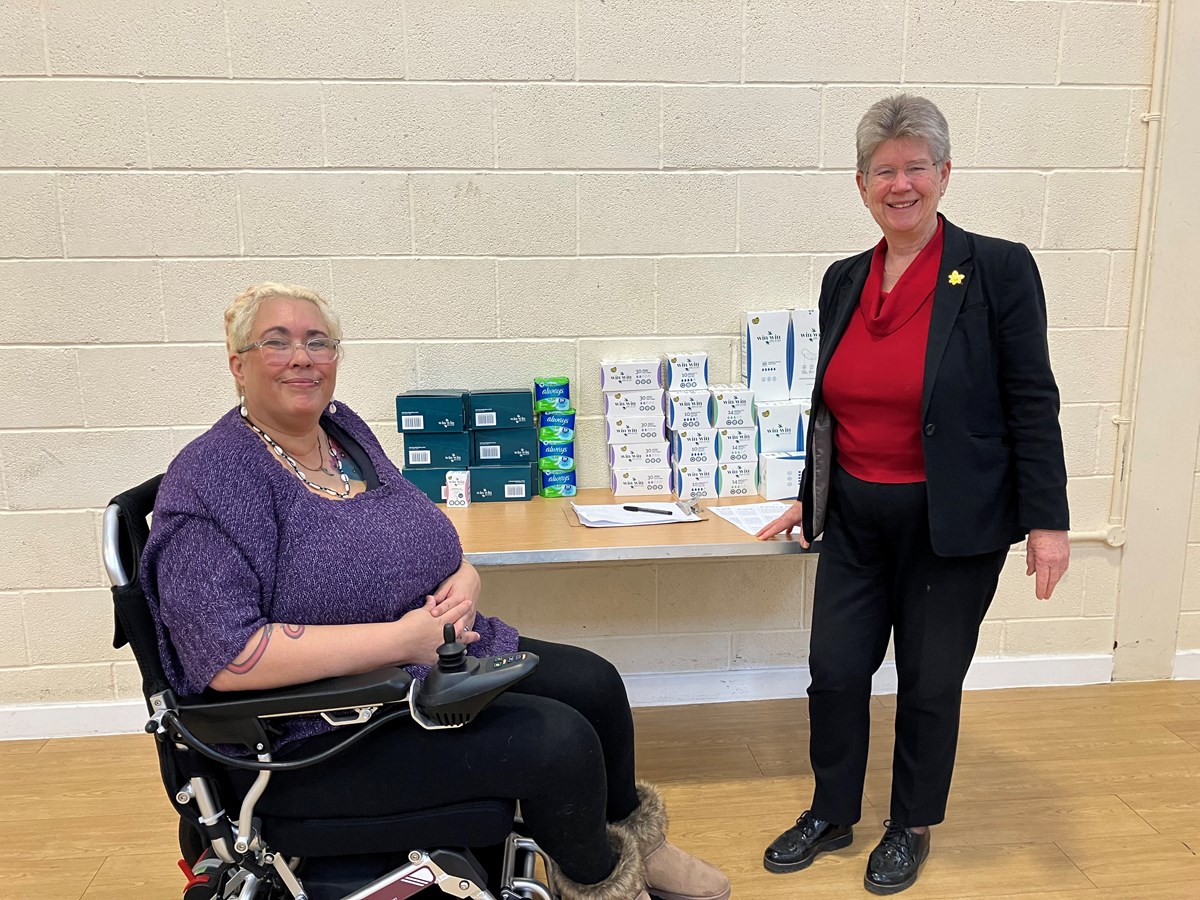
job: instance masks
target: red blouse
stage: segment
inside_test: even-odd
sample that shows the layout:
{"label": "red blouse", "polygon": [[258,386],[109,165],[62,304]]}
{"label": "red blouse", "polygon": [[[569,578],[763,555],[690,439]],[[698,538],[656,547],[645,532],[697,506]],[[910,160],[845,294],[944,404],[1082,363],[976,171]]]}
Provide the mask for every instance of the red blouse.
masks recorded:
{"label": "red blouse", "polygon": [[885,483],[912,483],[926,480],[921,431],[921,404],[927,341],[943,243],[943,229],[940,217],[936,233],[897,281],[891,292],[882,292],[886,238],[876,246],[857,310],[833,354],[824,376],[822,394],[835,421],[834,440],[839,464],[850,474],[865,481]]}

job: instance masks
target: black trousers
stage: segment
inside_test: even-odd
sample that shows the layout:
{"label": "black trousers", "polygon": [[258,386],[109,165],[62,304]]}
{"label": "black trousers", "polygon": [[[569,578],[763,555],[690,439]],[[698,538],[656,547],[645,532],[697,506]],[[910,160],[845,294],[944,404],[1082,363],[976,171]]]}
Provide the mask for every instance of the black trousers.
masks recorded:
{"label": "black trousers", "polygon": [[898,686],[890,818],[906,826],[935,825],[944,819],[958,739],[962,685],[977,644],[979,627],[994,596],[1007,549],[972,557],[938,557],[930,544],[926,484],[877,484],[860,480],[836,468],[816,576],[810,657],[810,757],[816,781],[812,810],[817,817],[840,824],[852,824],[860,819],[870,731],[869,705],[872,676],[884,660],[890,634],[894,634]]}
{"label": "black trousers", "polygon": [[[258,806],[265,812],[284,815],[370,816],[482,798],[514,798],[521,801],[524,829],[572,880],[589,885],[603,880],[616,865],[606,837],[606,823],[624,819],[640,805],[635,789],[633,721],[624,685],[614,666],[600,656],[580,648],[521,637],[518,648],[539,654],[541,664],[533,674],[498,698],[468,726],[450,731],[426,731],[404,720],[383,728],[314,770],[320,777],[281,776],[273,779]],[[323,734],[302,742],[280,757],[306,756],[344,740],[341,734]],[[254,776],[236,772],[233,777],[243,792]]]}

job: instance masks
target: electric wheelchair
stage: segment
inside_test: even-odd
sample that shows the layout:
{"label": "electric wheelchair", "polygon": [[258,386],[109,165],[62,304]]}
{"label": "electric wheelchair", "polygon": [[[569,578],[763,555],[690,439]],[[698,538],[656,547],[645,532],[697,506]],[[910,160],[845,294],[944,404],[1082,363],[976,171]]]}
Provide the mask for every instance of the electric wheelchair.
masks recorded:
{"label": "electric wheelchair", "polygon": [[[551,891],[536,877],[538,860],[547,872],[550,863],[534,842],[513,832],[518,821],[516,801],[487,798],[430,809],[400,810],[391,815],[356,818],[323,818],[319,810],[255,813],[271,778],[320,778],[320,765],[380,727],[463,728],[497,695],[530,673],[538,663],[535,654],[521,653],[481,660],[468,657],[448,625],[437,664],[423,682],[394,667],[275,690],[178,697],[169,686],[159,656],[155,629],[138,574],[138,563],[149,532],[149,519],[162,475],[116,496],[105,511],[102,550],[115,601],[115,648],[130,644],[142,676],[142,687],[151,717],[145,730],[155,736],[163,783],[180,818],[181,867],[188,879],[183,900],[402,900],[435,888],[454,897],[484,900],[552,900]],[[271,739],[278,721],[290,716],[319,714],[347,736],[330,749],[303,759],[273,760]],[[233,787],[230,775],[235,768],[258,774],[244,795]],[[253,756],[229,755],[234,747]]]}

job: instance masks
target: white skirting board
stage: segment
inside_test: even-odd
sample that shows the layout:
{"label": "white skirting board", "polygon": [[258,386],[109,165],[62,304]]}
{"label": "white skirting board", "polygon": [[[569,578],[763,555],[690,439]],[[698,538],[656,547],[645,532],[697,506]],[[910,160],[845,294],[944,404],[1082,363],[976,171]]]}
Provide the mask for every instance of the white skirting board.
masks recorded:
{"label": "white skirting board", "polygon": [[1200,679],[1200,650],[1177,651],[1175,658],[1174,678],[1180,680],[1193,680]]}
{"label": "white skirting board", "polygon": [[[632,674],[624,678],[633,706],[675,705],[804,697],[810,678],[807,666],[783,668]],[[141,700],[100,703],[43,705],[19,705],[0,707],[0,740],[39,739],[93,735],[140,732],[149,716]],[[967,690],[1104,683],[1111,680],[1113,661],[1110,655],[1004,658],[976,658],[965,681]],[[1200,650],[1177,655],[1175,678],[1200,678]],[[897,680],[894,663],[888,660],[874,678],[873,693],[883,694],[894,693]]]}

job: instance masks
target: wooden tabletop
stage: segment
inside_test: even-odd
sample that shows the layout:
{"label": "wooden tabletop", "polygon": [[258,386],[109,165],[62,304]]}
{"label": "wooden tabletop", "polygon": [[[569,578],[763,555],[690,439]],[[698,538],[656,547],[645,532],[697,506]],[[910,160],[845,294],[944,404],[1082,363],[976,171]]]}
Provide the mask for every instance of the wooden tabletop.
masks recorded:
{"label": "wooden tabletop", "polygon": [[527,565],[597,561],[643,560],[706,557],[735,557],[805,552],[794,535],[790,539],[780,535],[769,541],[760,541],[705,509],[709,506],[764,502],[761,497],[701,500],[700,505],[701,522],[602,528],[583,527],[570,514],[571,503],[596,504],[660,502],[669,497],[617,498],[607,489],[581,489],[576,498],[550,499],[537,496],[526,502],[475,503],[465,509],[444,509],[459,531],[467,558],[476,566]]}

